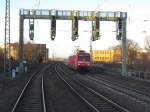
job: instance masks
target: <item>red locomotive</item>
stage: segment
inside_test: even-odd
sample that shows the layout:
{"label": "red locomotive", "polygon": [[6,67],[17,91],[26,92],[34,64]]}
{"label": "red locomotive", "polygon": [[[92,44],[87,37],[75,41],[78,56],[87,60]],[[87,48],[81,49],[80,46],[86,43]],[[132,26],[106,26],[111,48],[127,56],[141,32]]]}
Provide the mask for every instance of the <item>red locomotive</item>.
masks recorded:
{"label": "red locomotive", "polygon": [[91,60],[90,53],[85,53],[87,52],[81,50],[79,51],[73,55],[71,56],[69,56],[68,63],[70,67],[76,70],[83,69],[89,69],[91,66]]}

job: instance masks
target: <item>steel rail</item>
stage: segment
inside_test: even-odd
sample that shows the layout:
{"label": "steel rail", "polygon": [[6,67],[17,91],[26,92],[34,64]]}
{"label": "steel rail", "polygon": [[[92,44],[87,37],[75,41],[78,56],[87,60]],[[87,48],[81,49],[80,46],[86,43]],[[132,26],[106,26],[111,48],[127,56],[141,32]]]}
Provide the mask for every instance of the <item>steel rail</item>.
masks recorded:
{"label": "steel rail", "polygon": [[46,112],[46,107],[45,98],[44,85],[44,78],[43,80],[44,75],[43,77],[44,73],[42,76],[42,95],[43,107],[43,112]]}
{"label": "steel rail", "polygon": [[108,79],[98,78],[102,80],[99,80],[92,77],[88,76],[89,79],[98,82],[96,83],[101,83],[108,87],[113,89],[116,90],[121,91],[121,92],[136,98],[137,99],[138,99],[145,102],[150,103],[150,95],[148,95],[148,94],[133,88],[127,87],[123,86],[125,85],[120,85],[116,83],[113,83],[107,80]]}
{"label": "steel rail", "polygon": [[37,72],[33,73],[33,74],[26,84],[25,85],[20,94],[18,98],[17,99],[17,100],[14,105],[11,111],[11,112],[15,112],[16,109],[18,105],[21,100],[21,99],[23,96],[23,95],[29,84],[33,78],[38,72]]}
{"label": "steel rail", "polygon": [[42,99],[42,104],[43,112],[46,112],[46,106],[45,99],[44,86],[44,78],[43,80],[44,70],[46,69],[44,69],[40,72],[42,73],[38,72],[35,72],[25,85],[21,92],[21,93],[17,99],[17,100],[11,111],[11,112],[15,112],[17,110],[18,106],[21,101],[23,97],[23,96],[30,85],[30,83],[31,83],[33,79],[38,73],[42,74],[41,81],[41,91],[42,97],[41,95]]}
{"label": "steel rail", "polygon": [[100,112],[97,108],[88,101],[83,97],[81,96],[79,92],[78,92],[65,80],[58,71],[57,68],[58,65],[56,65],[55,68],[55,70],[59,78],[64,82],[66,82],[64,83],[68,85],[66,86],[69,86],[72,91],[78,96],[89,106],[90,106],[90,108],[94,110],[96,112]]}
{"label": "steel rail", "polygon": [[[132,90],[133,91],[135,91],[140,94],[144,94],[146,96],[150,97],[150,94],[147,93],[140,90],[134,88],[121,85],[120,86],[116,81],[115,83],[113,82],[114,85],[118,85],[121,87]],[[103,80],[104,80],[110,83],[110,81],[106,79],[103,78]],[[127,83],[127,81],[122,82],[125,83]],[[102,77],[101,76],[101,78],[102,78]]]}
{"label": "steel rail", "polygon": [[[131,112],[129,110],[116,103],[111,100],[107,98],[101,94],[97,92],[91,88],[88,87],[84,84],[78,81],[73,80],[78,84],[79,84],[83,87],[90,91],[92,93],[98,96],[99,97],[100,97],[107,102],[111,104],[121,110],[125,112]],[[69,74],[67,73],[66,73],[62,68],[61,71],[65,74]]]}

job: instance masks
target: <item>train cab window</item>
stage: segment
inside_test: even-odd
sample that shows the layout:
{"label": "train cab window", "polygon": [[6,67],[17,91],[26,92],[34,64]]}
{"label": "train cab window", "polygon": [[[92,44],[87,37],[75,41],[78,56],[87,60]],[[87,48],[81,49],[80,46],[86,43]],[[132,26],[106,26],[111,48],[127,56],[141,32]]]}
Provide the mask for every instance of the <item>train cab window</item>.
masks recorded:
{"label": "train cab window", "polygon": [[85,56],[79,55],[78,58],[78,60],[81,60],[90,61],[90,56]]}

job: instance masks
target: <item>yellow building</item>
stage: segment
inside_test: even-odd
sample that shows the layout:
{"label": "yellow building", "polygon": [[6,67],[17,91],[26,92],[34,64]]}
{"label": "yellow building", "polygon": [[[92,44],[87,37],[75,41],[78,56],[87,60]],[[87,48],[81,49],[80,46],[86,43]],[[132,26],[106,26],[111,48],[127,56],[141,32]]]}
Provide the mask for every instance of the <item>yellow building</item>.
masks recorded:
{"label": "yellow building", "polygon": [[122,62],[121,58],[122,60],[122,50],[120,49],[114,49],[113,52],[114,50],[113,58],[113,62],[116,63],[121,63]]}
{"label": "yellow building", "polygon": [[115,50],[93,50],[92,56],[93,60],[93,61],[98,62],[111,63],[115,63],[113,62],[118,63],[122,62],[121,61],[121,50],[119,49]]}

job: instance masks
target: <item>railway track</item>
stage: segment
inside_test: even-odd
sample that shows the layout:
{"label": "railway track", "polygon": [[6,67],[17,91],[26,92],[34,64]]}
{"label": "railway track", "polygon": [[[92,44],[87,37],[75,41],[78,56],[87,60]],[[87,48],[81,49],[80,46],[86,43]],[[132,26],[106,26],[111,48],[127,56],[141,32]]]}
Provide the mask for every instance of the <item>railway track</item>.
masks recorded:
{"label": "railway track", "polygon": [[[145,92],[145,91],[149,91],[147,90],[144,91],[144,89],[140,90],[129,86],[129,85],[126,84],[129,83],[125,80],[117,79],[119,80],[115,79],[117,80],[112,80],[112,78],[107,79],[108,77],[101,75],[94,75],[94,76],[90,74],[91,75],[88,75],[85,77],[91,80],[96,83],[99,83],[100,86],[102,84],[117,91],[119,91],[125,94],[133,97],[138,100],[148,104],[150,104],[150,94],[149,92]],[[132,83],[134,83],[133,81]]]}
{"label": "railway track", "polygon": [[[119,76],[120,75],[116,76],[118,75],[113,75],[104,71],[100,71],[102,72],[96,73],[95,72],[93,77],[99,78],[102,79],[102,78],[114,84],[119,84],[127,86],[125,87],[130,87],[131,89],[135,89],[135,91],[138,91],[136,92],[141,93],[147,96],[150,96],[150,84],[149,82],[141,81],[134,79],[133,79],[129,77],[122,77],[121,75]],[[100,67],[99,69],[101,69]]]}
{"label": "railway track", "polygon": [[37,72],[34,74],[32,76],[26,84],[23,89],[21,93],[14,104],[13,108],[12,108],[11,112],[46,112],[45,98],[44,93],[45,95],[44,91],[43,80],[43,74],[46,68],[46,67],[41,70],[43,71]]}
{"label": "railway track", "polygon": [[70,90],[68,86],[66,86],[66,85],[58,76],[55,70],[55,67],[56,63],[52,63],[51,67],[50,68],[46,70],[44,77],[44,81],[45,95],[46,103],[47,107],[47,111],[50,112],[94,112],[86,105],[85,104],[81,99],[75,97],[78,97],[71,91]]}
{"label": "railway track", "polygon": [[56,71],[58,75],[63,82],[65,82],[66,85],[69,86],[70,89],[81,99],[95,112],[128,112],[130,111],[125,108],[112,101],[105,97],[101,94],[97,92],[91,88],[90,88],[82,83],[78,81],[73,80],[69,77],[65,71],[61,69],[60,65],[57,65],[55,68]]}
{"label": "railway track", "polygon": [[140,91],[136,89],[132,88],[120,83],[117,83],[117,80],[116,82],[105,79],[101,77],[94,77],[96,78],[89,76],[86,77],[89,78],[89,79],[94,81],[95,82],[100,83],[98,84],[102,84],[117,91],[119,91],[127,95],[131,96],[136,99],[143,102],[144,103],[150,104],[150,94],[148,93],[146,93],[142,91]]}
{"label": "railway track", "polygon": [[[99,93],[103,94],[105,96],[121,105],[126,108],[132,111],[133,112],[148,112],[150,111],[149,100],[149,93],[144,92],[137,89],[137,91],[131,91],[128,87],[127,84],[124,84],[124,80],[121,79],[123,78],[116,80],[118,79],[111,80],[111,77],[107,77],[110,79],[106,79],[109,81],[109,84],[107,84],[107,81],[100,81],[102,80],[97,78],[102,76],[101,75],[95,74],[96,75],[87,73],[86,74],[82,74],[75,72],[74,72],[66,67],[67,66],[62,66],[64,70],[73,75],[72,79],[77,80],[82,83],[83,83],[89,87],[92,88]],[[128,84],[130,89],[131,88],[133,88],[133,90],[135,90],[134,85],[133,87],[131,86],[130,88],[130,84]],[[118,83],[118,87],[117,85],[113,85],[113,83]],[[96,80],[89,79],[88,77],[96,79]],[[138,82],[132,82],[132,84],[136,84]],[[126,89],[125,90],[122,86],[126,87]],[[125,81],[127,83],[127,82],[126,78]],[[103,76],[106,77],[108,76]],[[96,82],[99,81],[101,82]],[[131,84],[131,81],[130,82]],[[145,93],[147,94],[144,94]]]}
{"label": "railway track", "polygon": [[148,95],[150,95],[150,94],[147,93],[150,93],[150,83],[142,81],[137,81],[139,80],[132,79],[128,77],[120,77],[122,76],[118,77],[120,76],[110,75],[108,77],[106,73],[98,73],[100,74],[95,74],[94,77],[98,78],[102,78],[108,81],[110,81],[111,79],[112,83],[117,84],[118,83],[124,85],[129,86],[129,87],[134,89],[134,88],[139,91],[143,92],[143,94]]}

